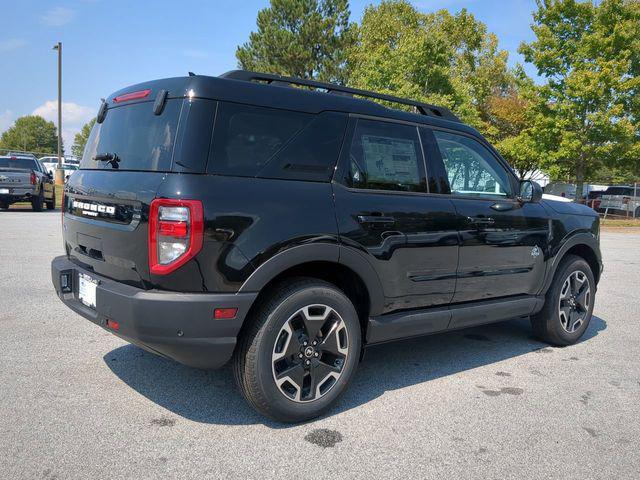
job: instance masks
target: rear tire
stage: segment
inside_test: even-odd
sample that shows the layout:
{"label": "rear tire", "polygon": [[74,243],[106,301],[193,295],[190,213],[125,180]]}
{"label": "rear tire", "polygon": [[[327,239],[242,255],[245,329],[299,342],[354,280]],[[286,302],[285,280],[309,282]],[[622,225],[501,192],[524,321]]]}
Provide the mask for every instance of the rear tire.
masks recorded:
{"label": "rear tire", "polygon": [[33,211],[37,212],[41,212],[43,210],[44,200],[44,193],[42,189],[41,188],[40,192],[37,197],[33,198],[31,201],[31,203]]}
{"label": "rear tire", "polygon": [[596,286],[593,274],[589,265],[583,258],[574,255],[570,255],[563,259],[557,270],[552,283],[545,297],[545,305],[539,313],[531,317],[531,321],[534,333],[541,340],[556,346],[566,346],[576,343],[587,329],[592,315],[594,305]]}
{"label": "rear tire", "polygon": [[52,194],[52,199],[48,201],[46,201],[46,206],[48,210],[54,210],[56,202],[55,189],[54,190]]}
{"label": "rear tire", "polygon": [[247,320],[249,324],[247,330],[242,334],[233,359],[233,370],[236,381],[247,402],[260,413],[278,421],[287,422],[299,422],[315,418],[330,409],[346,389],[356,369],[361,350],[361,331],[358,316],[352,303],[341,291],[331,284],[320,280],[300,278],[284,283],[276,287]]}
{"label": "rear tire", "polygon": [[0,202],[0,210],[5,210],[9,209],[10,204],[7,202]]}

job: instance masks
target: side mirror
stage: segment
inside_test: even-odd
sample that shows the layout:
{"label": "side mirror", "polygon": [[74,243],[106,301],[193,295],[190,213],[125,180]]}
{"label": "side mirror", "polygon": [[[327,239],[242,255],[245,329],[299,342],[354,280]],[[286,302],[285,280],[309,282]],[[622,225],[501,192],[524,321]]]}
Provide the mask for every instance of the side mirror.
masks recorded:
{"label": "side mirror", "polygon": [[46,175],[49,179],[53,179],[53,175],[49,170],[48,172],[47,170]]}
{"label": "side mirror", "polygon": [[523,180],[520,184],[519,200],[524,203],[538,203],[541,201],[543,193],[542,188],[537,182],[529,180]]}

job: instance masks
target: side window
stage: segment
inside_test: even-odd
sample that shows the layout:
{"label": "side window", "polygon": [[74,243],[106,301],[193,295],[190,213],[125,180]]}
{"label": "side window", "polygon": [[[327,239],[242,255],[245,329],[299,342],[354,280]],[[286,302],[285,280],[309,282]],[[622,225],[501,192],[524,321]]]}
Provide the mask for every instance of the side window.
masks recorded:
{"label": "side window", "polygon": [[325,112],[318,115],[283,148],[271,158],[258,175],[260,177],[271,178],[328,182],[332,178],[346,127],[347,115],[342,113],[330,112]]}
{"label": "side window", "polygon": [[213,173],[243,176],[256,176],[261,169],[266,165],[270,158],[304,127],[310,120],[311,115],[299,112],[221,102],[215,124],[213,140],[213,161],[209,162],[208,172]]}
{"label": "side window", "polygon": [[512,196],[509,174],[488,149],[474,139],[465,136],[434,130],[433,132],[442,157],[452,193],[481,196]]}
{"label": "side window", "polygon": [[426,180],[424,170],[424,163],[417,128],[413,126],[378,121],[358,119],[349,151],[347,184],[353,188],[422,192],[426,192]]}

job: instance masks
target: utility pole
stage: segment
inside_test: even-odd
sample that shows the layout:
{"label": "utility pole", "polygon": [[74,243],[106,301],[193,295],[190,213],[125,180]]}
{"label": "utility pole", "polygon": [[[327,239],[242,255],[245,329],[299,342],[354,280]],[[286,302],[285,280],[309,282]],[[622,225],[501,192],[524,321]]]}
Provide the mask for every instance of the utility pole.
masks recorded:
{"label": "utility pole", "polygon": [[64,171],[62,168],[62,137],[61,133],[62,127],[62,43],[58,42],[52,49],[58,51],[58,126],[57,131],[58,137],[57,146],[58,166],[55,172],[55,183],[59,185],[64,185]]}

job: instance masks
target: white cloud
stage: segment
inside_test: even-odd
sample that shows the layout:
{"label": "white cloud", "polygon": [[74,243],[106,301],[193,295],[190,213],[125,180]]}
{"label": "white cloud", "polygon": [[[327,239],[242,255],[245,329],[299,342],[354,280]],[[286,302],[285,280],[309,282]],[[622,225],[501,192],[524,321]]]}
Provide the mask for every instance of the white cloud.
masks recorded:
{"label": "white cloud", "polygon": [[[62,132],[63,140],[67,153],[69,153],[76,133],[78,133],[85,123],[95,116],[95,108],[80,105],[73,102],[63,102],[62,107]],[[38,115],[57,124],[57,101],[47,101],[32,112],[33,115]]]}
{"label": "white cloud", "polygon": [[40,20],[43,24],[56,27],[65,25],[71,22],[74,18],[76,13],[75,10],[65,7],[60,7],[60,6],[51,9],[41,16]]}
{"label": "white cloud", "polygon": [[19,49],[27,45],[28,42],[23,39],[14,38],[0,41],[0,52],[7,52]]}
{"label": "white cloud", "polygon": [[0,134],[12,126],[15,120],[13,113],[11,110],[5,110],[4,112],[0,113]]}

